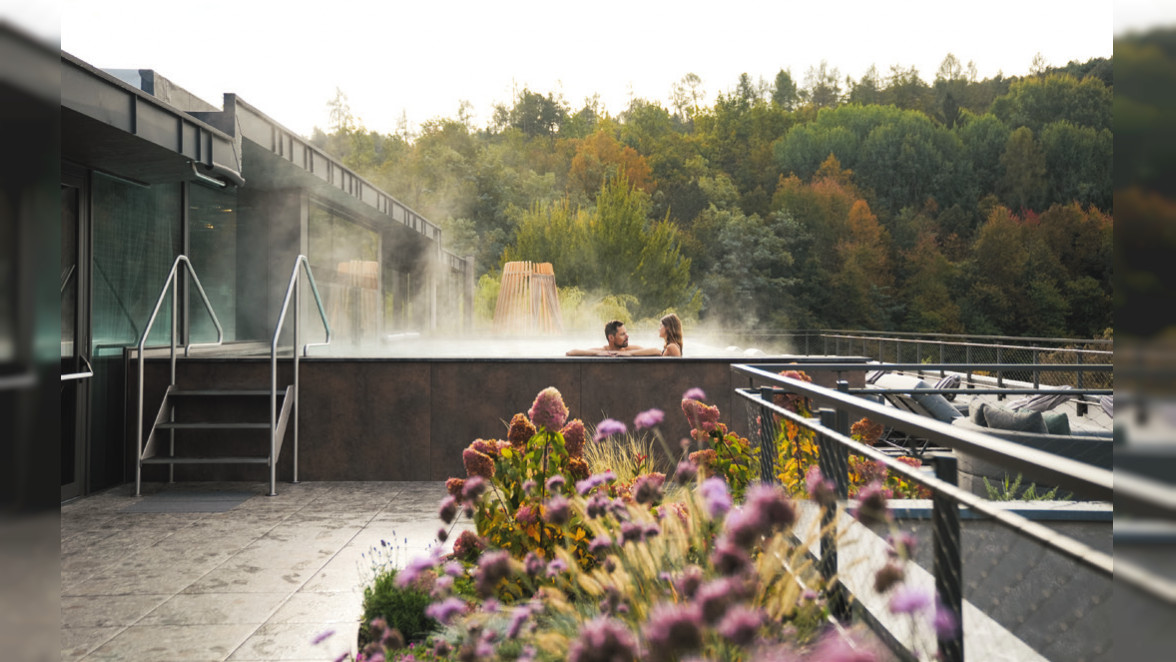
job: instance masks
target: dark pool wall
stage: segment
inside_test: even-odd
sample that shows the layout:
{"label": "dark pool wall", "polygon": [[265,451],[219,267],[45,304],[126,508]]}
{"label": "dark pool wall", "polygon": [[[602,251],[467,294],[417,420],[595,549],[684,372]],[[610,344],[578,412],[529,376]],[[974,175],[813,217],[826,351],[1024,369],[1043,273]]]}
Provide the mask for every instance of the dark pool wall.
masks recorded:
{"label": "dark pool wall", "polygon": [[[775,357],[768,359],[603,359],[597,358],[507,359],[307,359],[300,362],[299,480],[319,481],[368,480],[436,480],[465,475],[460,452],[475,438],[505,438],[507,422],[516,413],[528,411],[537,392],[551,385],[560,390],[572,416],[591,426],[609,416],[631,425],[636,414],[654,407],[666,412],[661,432],[673,444],[690,433],[680,407],[682,393],[698,386],[721,411],[721,421],[744,436],[749,433],[746,407],[733,390],[747,385],[747,377],[738,377],[729,369],[732,363],[814,362],[814,357]],[[269,388],[269,360],[188,359],[177,366],[177,388]],[[176,467],[176,480],[267,480],[265,467],[200,465]],[[154,421],[168,378],[167,361],[147,361],[144,418]],[[216,453],[233,453],[230,444],[245,444],[261,455],[268,444],[268,432],[249,432],[233,436],[221,433],[216,440],[184,440]],[[221,412],[268,421],[268,397],[258,406],[231,399],[215,406]],[[128,414],[128,476],[134,480],[135,372],[131,363]],[[288,432],[279,463],[278,481],[289,481],[292,475],[292,433]],[[810,366],[807,371],[817,383],[833,386],[839,375]],[[166,468],[144,467],[144,480],[165,480]],[[853,386],[862,386],[864,370],[841,374]],[[279,380],[285,384],[291,371],[288,360],[279,367]],[[824,362],[854,360],[825,357]]]}

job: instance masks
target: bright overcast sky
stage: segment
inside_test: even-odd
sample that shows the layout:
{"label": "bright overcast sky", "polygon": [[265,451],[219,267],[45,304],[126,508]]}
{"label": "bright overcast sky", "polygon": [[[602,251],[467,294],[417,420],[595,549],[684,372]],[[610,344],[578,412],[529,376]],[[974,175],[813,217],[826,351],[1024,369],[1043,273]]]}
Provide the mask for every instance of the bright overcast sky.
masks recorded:
{"label": "bright overcast sky", "polygon": [[[939,0],[796,2],[753,0],[639,0],[554,3],[549,0],[430,0],[363,2],[351,0],[197,3],[150,0],[61,0],[61,48],[98,68],[149,68],[218,106],[223,92],[232,92],[303,136],[328,124],[327,103],[339,88],[347,95],[352,112],[368,129],[393,133],[403,113],[413,127],[430,118],[456,117],[462,100],[470,102],[476,126],[486,125],[496,104],[510,105],[515,89],[558,94],[575,110],[595,93],[610,114],[623,112],[633,96],[667,103],[673,84],[689,72],[700,75],[708,100],[734,87],[741,72],[770,81],[782,67],[800,84],[809,68],[823,61],[856,80],[873,64],[884,77],[892,65],[915,66],[924,81],[932,81],[944,56],[951,51],[963,63],[974,62],[980,77],[1026,74],[1037,52],[1051,65],[1111,56],[1114,30],[1123,23],[1112,0],[1000,0],[960,4]],[[1130,3],[1148,8],[1149,0],[1134,0]]]}

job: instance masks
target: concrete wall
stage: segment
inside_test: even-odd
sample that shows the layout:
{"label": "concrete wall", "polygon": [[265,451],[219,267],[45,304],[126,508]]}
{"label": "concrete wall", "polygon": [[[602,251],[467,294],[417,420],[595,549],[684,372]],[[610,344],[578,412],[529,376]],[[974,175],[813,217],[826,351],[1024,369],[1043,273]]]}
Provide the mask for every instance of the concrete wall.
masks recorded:
{"label": "concrete wall", "polygon": [[[550,385],[560,390],[572,416],[591,426],[610,416],[631,426],[634,415],[653,407],[666,412],[661,432],[672,446],[690,432],[680,408],[681,395],[690,388],[703,388],[710,404],[719,406],[723,423],[746,437],[749,429],[746,405],[733,391],[749,382],[731,372],[730,363],[812,361],[809,357],[775,357],[768,359],[557,358],[553,359],[307,359],[300,362],[299,479],[304,480],[438,480],[465,475],[460,451],[476,438],[505,438],[506,425],[515,413],[528,411],[537,393]],[[263,359],[189,359],[179,362],[177,382],[181,388],[269,388],[269,358]],[[182,466],[176,469],[177,479],[266,479],[263,467]],[[145,431],[156,416],[168,378],[167,360],[149,360],[145,380]],[[128,415],[128,475],[134,478],[134,364],[129,365]],[[200,444],[225,447],[232,443],[252,443],[248,437],[268,443],[267,432],[220,434],[217,440]],[[292,477],[292,435],[288,433],[279,465],[279,481]],[[834,384],[837,375],[810,367],[808,371],[816,383]],[[166,470],[149,466],[144,480],[159,480]],[[268,397],[253,416],[255,420],[268,420]],[[288,383],[289,359],[280,364],[280,384]],[[865,371],[842,376],[860,387]],[[221,407],[246,407],[236,402]]]}

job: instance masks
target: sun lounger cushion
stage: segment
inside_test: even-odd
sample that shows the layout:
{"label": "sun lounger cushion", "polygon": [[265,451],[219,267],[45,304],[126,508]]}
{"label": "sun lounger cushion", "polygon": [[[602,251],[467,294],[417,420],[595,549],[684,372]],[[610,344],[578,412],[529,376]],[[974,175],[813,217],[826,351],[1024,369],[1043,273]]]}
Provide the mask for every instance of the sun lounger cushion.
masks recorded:
{"label": "sun lounger cushion", "polygon": [[[942,422],[950,423],[954,419],[962,417],[964,415],[942,395],[935,393],[923,393],[913,392],[912,397],[928,411],[933,417]],[[919,388],[928,388],[926,385]]]}
{"label": "sun lounger cushion", "polygon": [[1004,430],[1045,434],[1049,432],[1041,412],[1034,411],[1024,412],[1016,412],[1002,407],[998,407],[983,403],[973,416],[973,421],[986,427]]}
{"label": "sun lounger cushion", "polygon": [[1071,430],[1067,414],[1063,412],[1043,412],[1042,414],[1048,433],[1058,435],[1071,435]]}

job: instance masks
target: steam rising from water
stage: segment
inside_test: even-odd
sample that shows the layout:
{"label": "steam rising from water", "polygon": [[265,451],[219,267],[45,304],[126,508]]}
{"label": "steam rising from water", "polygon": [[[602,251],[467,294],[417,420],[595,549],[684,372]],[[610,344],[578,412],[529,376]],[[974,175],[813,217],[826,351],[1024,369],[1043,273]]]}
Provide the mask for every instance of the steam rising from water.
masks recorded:
{"label": "steam rising from water", "polygon": [[[316,349],[311,353],[316,356],[409,358],[551,358],[564,357],[568,350],[576,348],[599,348],[605,345],[603,330],[599,335],[553,336],[532,337],[470,336],[456,337],[426,336],[415,333],[386,334],[377,342],[370,342],[357,346],[335,345]],[[685,358],[733,358],[788,354],[784,349],[768,347],[764,348],[739,346],[712,339],[698,339],[687,337]],[[631,332],[630,346],[661,347],[661,341],[655,334]]]}

